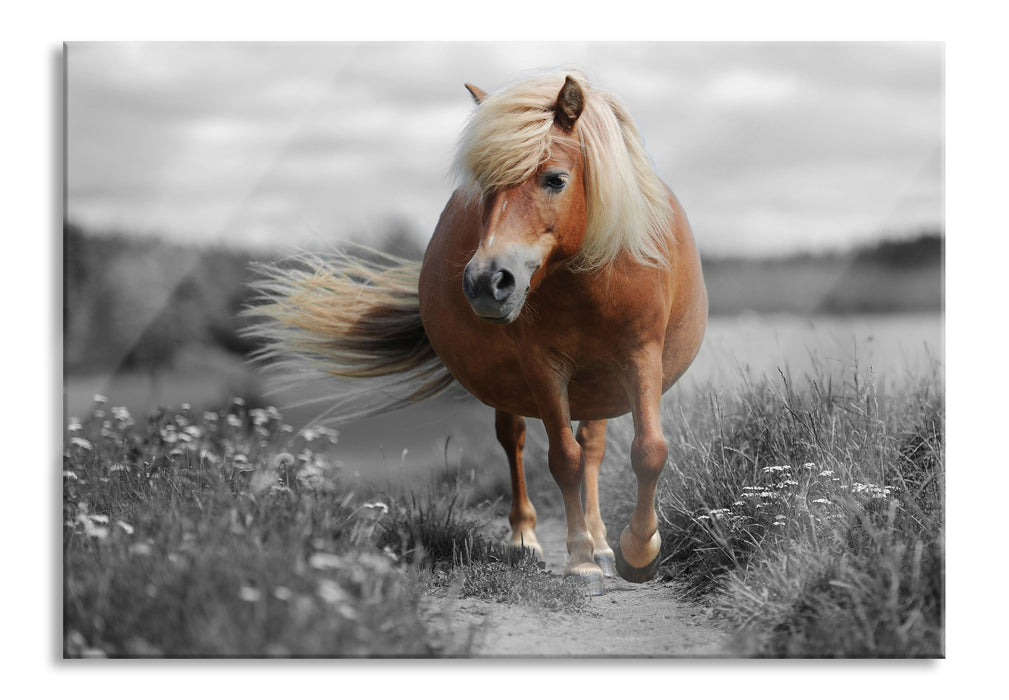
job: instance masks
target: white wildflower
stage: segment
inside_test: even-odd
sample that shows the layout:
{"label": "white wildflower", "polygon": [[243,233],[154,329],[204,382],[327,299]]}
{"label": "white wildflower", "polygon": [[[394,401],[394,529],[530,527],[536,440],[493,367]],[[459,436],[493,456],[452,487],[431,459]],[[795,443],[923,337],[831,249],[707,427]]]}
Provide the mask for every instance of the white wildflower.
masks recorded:
{"label": "white wildflower", "polygon": [[337,582],[327,579],[323,579],[319,581],[317,589],[318,594],[326,603],[335,604],[345,602],[348,598],[347,594],[344,590]]}
{"label": "white wildflower", "polygon": [[319,570],[338,569],[345,567],[345,561],[338,555],[326,552],[316,552],[311,555],[308,562],[311,567]]}
{"label": "white wildflower", "polygon": [[279,586],[273,590],[273,594],[278,600],[287,601],[292,597],[293,593],[289,587],[283,586]]}
{"label": "white wildflower", "polygon": [[295,458],[288,452],[280,452],[272,459],[272,467],[275,469],[284,469],[291,466],[295,463]]}
{"label": "white wildflower", "polygon": [[152,552],[152,546],[147,542],[138,542],[130,545],[128,551],[132,554],[139,556],[150,556]]}
{"label": "white wildflower", "polygon": [[257,588],[243,584],[239,589],[238,595],[239,599],[248,602],[258,602],[261,598],[261,593]]}
{"label": "white wildflower", "polygon": [[108,516],[97,515],[93,516],[89,515],[85,512],[81,512],[77,517],[78,522],[83,526],[84,531],[87,536],[97,539],[104,539],[108,536],[109,530],[107,526],[108,520]]}
{"label": "white wildflower", "polygon": [[91,442],[83,438],[75,436],[71,438],[71,445],[91,451],[94,448]]}
{"label": "white wildflower", "polygon": [[380,510],[382,514],[386,514],[389,510],[388,506],[384,503],[379,501],[372,502],[366,503],[361,507],[378,511]]}

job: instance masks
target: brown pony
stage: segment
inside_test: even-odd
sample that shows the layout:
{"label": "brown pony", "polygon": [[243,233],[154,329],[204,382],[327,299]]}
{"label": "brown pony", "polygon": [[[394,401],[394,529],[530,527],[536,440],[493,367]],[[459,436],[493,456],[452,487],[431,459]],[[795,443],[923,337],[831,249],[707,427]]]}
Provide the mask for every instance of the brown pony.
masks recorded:
{"label": "brown pony", "polygon": [[[590,86],[581,74],[553,73],[522,82],[493,95],[467,85],[478,105],[462,137],[456,163],[461,182],[440,218],[421,265],[372,253],[329,260],[313,257],[294,268],[271,267],[258,287],[267,299],[251,311],[266,318],[252,330],[268,340],[263,359],[324,374],[371,379],[383,384],[347,397],[335,412],[342,417],[380,412],[431,396],[456,382],[496,411],[496,432],[510,465],[513,496],[510,514],[511,544],[542,552],[535,535],[536,514],[526,492],[522,458],[526,416],[542,419],[549,439],[548,465],[563,495],[568,529],[566,574],[583,580],[589,593],[603,593],[603,577],[617,572],[628,581],[649,581],[658,567],[660,543],[654,506],[657,479],[667,459],[667,444],[660,427],[660,397],[687,369],[700,346],[707,318],[707,297],[692,231],[678,202],[653,171],[634,122],[612,94]],[[597,478],[604,451],[606,419],[629,412],[633,415],[632,467],[637,479],[637,506],[613,553],[599,509]]]}

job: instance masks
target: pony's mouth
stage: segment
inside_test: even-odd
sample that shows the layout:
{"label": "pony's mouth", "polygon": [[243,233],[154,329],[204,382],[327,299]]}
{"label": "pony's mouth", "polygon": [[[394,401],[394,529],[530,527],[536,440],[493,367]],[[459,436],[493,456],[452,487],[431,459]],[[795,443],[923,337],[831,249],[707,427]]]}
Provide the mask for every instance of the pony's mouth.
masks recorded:
{"label": "pony's mouth", "polygon": [[506,325],[512,323],[518,316],[521,310],[521,305],[517,308],[513,309],[502,315],[481,314],[474,311],[475,315],[482,320],[501,325]]}

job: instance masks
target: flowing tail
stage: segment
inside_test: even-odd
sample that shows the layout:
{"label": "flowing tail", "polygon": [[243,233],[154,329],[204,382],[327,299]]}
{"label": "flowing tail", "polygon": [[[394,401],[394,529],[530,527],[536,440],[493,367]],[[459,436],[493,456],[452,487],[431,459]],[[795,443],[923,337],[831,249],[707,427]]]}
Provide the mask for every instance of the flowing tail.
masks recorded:
{"label": "flowing tail", "polygon": [[254,320],[244,334],[263,343],[252,359],[278,373],[278,389],[289,388],[332,377],[358,380],[333,386],[339,393],[311,399],[306,403],[330,402],[330,407],[320,419],[333,422],[381,414],[434,396],[448,389],[456,382],[433,350],[420,318],[418,290],[420,263],[362,248],[353,251],[345,250],[328,257],[306,254],[282,263],[256,265],[260,278],[251,285],[258,298],[242,314]]}

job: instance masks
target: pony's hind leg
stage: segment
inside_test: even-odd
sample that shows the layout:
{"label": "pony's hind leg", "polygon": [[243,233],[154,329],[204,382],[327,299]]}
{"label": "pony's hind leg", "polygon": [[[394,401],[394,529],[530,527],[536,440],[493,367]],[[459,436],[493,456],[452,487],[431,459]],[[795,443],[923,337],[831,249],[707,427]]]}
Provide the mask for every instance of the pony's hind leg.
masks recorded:
{"label": "pony's hind leg", "polygon": [[628,383],[635,433],[631,449],[632,468],[637,480],[638,491],[636,507],[627,526],[622,532],[616,557],[617,570],[621,577],[632,582],[644,582],[653,579],[658,569],[661,540],[658,532],[655,508],[655,494],[658,478],[667,460],[668,446],[661,429],[660,409],[662,369],[660,352],[642,354],[632,366]]}
{"label": "pony's hind leg", "polygon": [[512,532],[509,542],[511,546],[528,548],[535,552],[539,558],[543,558],[543,551],[535,535],[536,512],[527,494],[523,468],[523,451],[526,433],[525,421],[523,417],[496,410],[495,417],[496,436],[507,456],[510,469],[512,496],[512,501],[509,517]]}
{"label": "pony's hind leg", "polygon": [[584,482],[586,523],[594,543],[594,560],[601,569],[605,577],[616,577],[614,553],[607,541],[606,528],[600,513],[598,491],[598,474],[605,453],[606,435],[606,420],[585,420],[580,422],[576,438],[582,448],[585,464]]}

